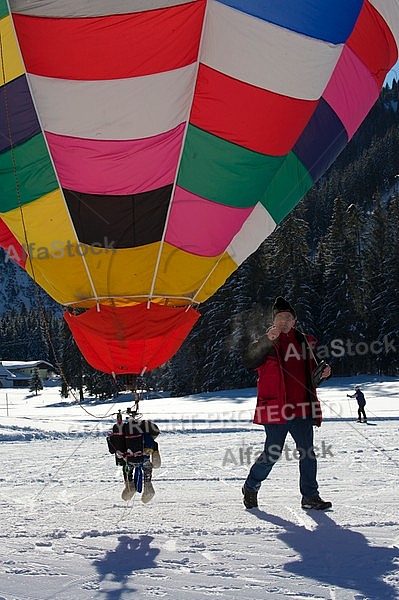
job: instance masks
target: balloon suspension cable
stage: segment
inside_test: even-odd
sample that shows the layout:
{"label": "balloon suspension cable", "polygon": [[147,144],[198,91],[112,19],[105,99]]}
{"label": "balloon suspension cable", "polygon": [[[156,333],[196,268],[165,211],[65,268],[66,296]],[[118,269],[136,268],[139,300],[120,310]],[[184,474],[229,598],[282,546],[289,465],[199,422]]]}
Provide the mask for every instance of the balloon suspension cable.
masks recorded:
{"label": "balloon suspension cable", "polygon": [[317,366],[323,362],[317,358],[311,345],[303,329],[299,324],[298,326],[298,321],[296,321],[296,327],[303,336],[308,349],[310,354],[316,365]]}
{"label": "balloon suspension cable", "polygon": [[137,377],[134,377],[134,386],[132,386],[132,391],[134,398],[134,407],[128,407],[126,410],[127,415],[134,419],[143,417],[139,411],[139,403],[142,398],[143,393],[142,384],[139,390],[137,385],[138,381]]}
{"label": "balloon suspension cable", "polygon": [[126,411],[127,416],[135,420],[139,419],[143,416],[142,415],[139,411],[139,401],[137,398],[135,401],[134,407],[127,407],[125,413]]}
{"label": "balloon suspension cable", "polygon": [[[327,362],[323,359],[318,359],[306,335],[301,327],[296,324],[298,330],[302,335],[304,339],[310,354],[316,366],[314,373],[319,372],[320,377],[319,384],[324,380],[322,374],[325,368],[329,366]],[[318,383],[317,385],[314,387],[317,387]]]}
{"label": "balloon suspension cable", "polygon": [[196,301],[196,298],[202,290],[208,281],[219,265],[221,261],[224,257],[224,254],[221,254],[206,276],[203,281],[199,288],[197,289],[195,294],[192,299],[193,304],[194,303],[199,303],[199,301]]}
{"label": "balloon suspension cable", "polygon": [[[166,234],[172,209],[172,205],[176,191],[178,178],[186,140],[188,133],[190,122],[190,118],[195,96],[195,86],[193,86],[185,120],[183,136],[181,142],[175,175],[173,182],[164,225],[159,247],[149,294],[149,302],[153,298],[158,271],[161,263],[161,256],[163,251],[163,247],[165,243]],[[195,64],[195,80],[197,80],[198,74],[200,67],[200,61],[201,53],[205,32],[208,13],[208,3],[206,3],[200,38],[199,41],[197,57]]]}
{"label": "balloon suspension cable", "polygon": [[[119,425],[123,420],[123,414],[125,414],[127,418],[131,418],[135,420],[140,420],[143,416],[139,409],[139,403],[143,396],[143,389],[138,389],[137,385],[138,383],[138,379],[136,374],[126,374],[122,376],[127,389],[130,389],[133,395],[134,401],[133,407],[128,407],[124,410],[120,409],[115,413],[111,412],[117,403],[115,401],[103,416],[94,415],[83,406],[80,400],[74,394],[70,389],[73,396],[81,408],[83,410],[89,415],[98,419],[104,419],[114,415]],[[113,371],[112,376],[115,383],[117,382],[116,375]],[[143,369],[144,374],[145,369]]]}
{"label": "balloon suspension cable", "polygon": [[127,375],[124,375],[126,388],[130,389],[133,395],[133,399],[134,405],[123,410],[122,409],[118,409],[117,413],[112,413],[112,415],[116,417],[118,424],[122,423],[123,416],[121,415],[125,414],[127,418],[131,418],[135,420],[140,420],[143,416],[140,412],[139,407],[139,403],[143,396],[143,389],[138,387],[138,380],[137,375],[133,374]]}

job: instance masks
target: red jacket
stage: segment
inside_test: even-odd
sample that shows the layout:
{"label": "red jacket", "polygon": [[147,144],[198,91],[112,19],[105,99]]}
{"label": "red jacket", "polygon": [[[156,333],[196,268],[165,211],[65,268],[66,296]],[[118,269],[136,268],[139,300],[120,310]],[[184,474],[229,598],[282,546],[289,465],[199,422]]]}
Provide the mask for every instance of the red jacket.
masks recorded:
{"label": "red jacket", "polygon": [[[257,404],[253,422],[257,424],[281,424],[286,423],[289,412],[289,407],[287,403],[285,382],[283,372],[283,362],[278,341],[267,344],[264,338],[262,362],[256,366],[258,374],[258,389]],[[304,417],[307,413],[312,415],[314,424],[320,427],[322,420],[321,408],[311,376],[316,364],[305,340],[305,336],[295,329],[296,340],[303,345],[305,354],[305,365],[306,387],[305,400],[302,408]],[[313,339],[307,336],[308,343],[314,343]]]}

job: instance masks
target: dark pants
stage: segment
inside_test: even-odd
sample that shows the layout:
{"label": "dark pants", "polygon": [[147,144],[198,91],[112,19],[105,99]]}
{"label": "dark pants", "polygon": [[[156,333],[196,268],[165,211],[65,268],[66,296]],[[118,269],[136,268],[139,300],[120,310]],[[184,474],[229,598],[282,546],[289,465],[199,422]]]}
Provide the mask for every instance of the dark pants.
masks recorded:
{"label": "dark pants", "polygon": [[359,406],[358,409],[358,419],[361,420],[362,415],[363,417],[364,418],[362,419],[367,420],[366,414],[365,411],[364,406]]}
{"label": "dark pants", "polygon": [[287,434],[290,433],[295,442],[298,453],[300,478],[299,484],[301,495],[309,498],[318,494],[318,486],[316,478],[317,472],[317,462],[313,447],[313,428],[311,416],[306,418],[296,418],[291,420],[284,424],[270,424],[264,425],[266,433],[266,438],[264,450],[258,458],[251,468],[246,481],[244,485],[248,490],[259,491],[262,482],[266,479],[274,465],[281,455]]}

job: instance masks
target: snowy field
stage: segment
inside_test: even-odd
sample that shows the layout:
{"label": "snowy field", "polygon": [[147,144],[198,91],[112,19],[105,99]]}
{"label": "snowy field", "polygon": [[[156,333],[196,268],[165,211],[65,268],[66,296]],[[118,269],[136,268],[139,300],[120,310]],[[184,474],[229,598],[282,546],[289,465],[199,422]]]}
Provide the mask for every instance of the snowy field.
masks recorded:
{"label": "snowy field", "polygon": [[[297,467],[292,439],[288,437],[285,452],[259,493],[259,509],[248,511],[242,505],[241,486],[255,454],[263,449],[264,429],[251,423],[255,400],[255,389],[178,398],[145,399],[140,403],[143,416],[155,420],[162,430],[159,441],[163,467],[154,473],[155,498],[144,506],[138,494],[128,503],[121,501],[122,475],[106,447],[105,436],[113,422],[112,414],[131,405],[131,399],[123,395],[110,404],[86,400],[83,405],[61,399],[58,386],[48,387],[37,396],[24,390],[0,390],[1,489],[0,600],[116,600],[161,598],[177,600],[260,600],[264,598],[296,600],[377,600],[399,598],[399,379],[360,378],[331,380],[319,390],[324,412],[323,426],[315,432],[315,443],[320,452],[318,481],[322,498],[333,501],[333,509],[325,513],[301,511]],[[360,382],[367,399],[368,424],[356,424],[356,401],[345,397]]]}

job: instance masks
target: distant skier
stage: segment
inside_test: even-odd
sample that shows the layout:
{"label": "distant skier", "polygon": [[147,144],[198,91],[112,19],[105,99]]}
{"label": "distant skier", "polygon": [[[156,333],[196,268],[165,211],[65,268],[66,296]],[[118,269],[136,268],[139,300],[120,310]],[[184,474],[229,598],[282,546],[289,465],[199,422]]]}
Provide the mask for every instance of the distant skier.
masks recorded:
{"label": "distant skier", "polygon": [[122,467],[125,486],[122,492],[122,499],[126,501],[130,500],[136,492],[142,492],[141,499],[143,503],[149,502],[155,494],[152,482],[152,469],[161,467],[161,461],[158,444],[155,440],[160,432],[158,427],[154,422],[147,420],[137,420],[131,416],[123,422],[121,410],[117,416],[117,420],[107,438],[109,452],[115,455],[116,464]]}
{"label": "distant skier", "polygon": [[362,422],[362,416],[363,418],[363,422],[367,424],[367,417],[365,412],[365,408],[366,402],[365,397],[359,385],[355,385],[355,393],[352,395],[347,394],[347,397],[352,398],[356,398],[358,405],[358,417],[357,422]]}

